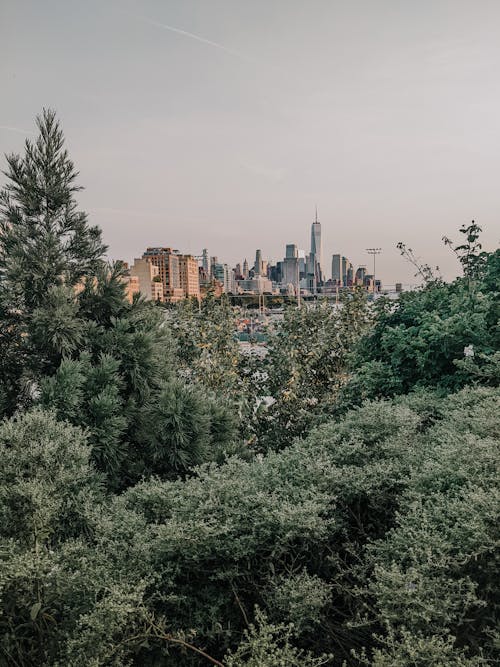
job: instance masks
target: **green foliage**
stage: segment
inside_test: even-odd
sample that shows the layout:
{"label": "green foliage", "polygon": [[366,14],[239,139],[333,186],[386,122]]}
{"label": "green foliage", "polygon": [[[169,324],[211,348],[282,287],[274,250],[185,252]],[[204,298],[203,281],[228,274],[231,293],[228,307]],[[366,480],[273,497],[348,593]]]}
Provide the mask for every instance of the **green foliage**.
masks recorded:
{"label": "green foliage", "polygon": [[258,376],[261,380],[260,394],[271,398],[271,405],[258,413],[257,433],[259,446],[264,449],[288,446],[295,437],[304,435],[319,416],[329,412],[339,390],[345,381],[347,366],[347,356],[354,343],[369,326],[370,317],[365,294],[357,292],[345,299],[337,311],[326,302],[320,302],[315,306],[287,310],[283,322],[270,338],[262,367]]}
{"label": "green foliage", "polygon": [[23,388],[40,373],[56,367],[62,356],[74,350],[81,340],[81,324],[77,318],[73,288],[86,276],[93,276],[101,265],[104,249],[99,228],[88,226],[85,214],[78,211],[74,196],[80,188],[74,184],[77,174],[64,148],[64,138],[53,111],[47,110],[36,120],[40,134],[35,142],[26,140],[24,157],[13,155],[7,156],[7,184],[0,194],[0,314],[2,321],[0,340],[0,355],[3,359],[3,406],[8,415],[22,402]]}
{"label": "green foliage", "polygon": [[229,652],[225,660],[226,667],[318,667],[322,665],[331,664],[333,656],[325,654],[315,658],[311,653],[295,648],[291,642],[294,634],[294,624],[286,625],[282,624],[276,625],[270,624],[265,615],[257,608],[256,613],[256,625],[250,624],[249,629],[245,630],[244,639],[235,652]]}
{"label": "green foliage", "polygon": [[[484,262],[481,280],[477,280],[475,292],[471,294],[467,281],[458,280],[451,284],[432,284],[420,291],[404,293],[396,303],[380,301],[374,327],[360,341],[351,360],[352,376],[340,395],[344,406],[359,404],[366,399],[406,393],[419,387],[436,387],[445,392],[454,391],[469,383],[481,382],[494,385],[494,355],[500,344],[498,323],[499,307],[497,280],[500,276],[498,267],[500,252],[496,251]],[[466,348],[473,351],[476,365],[464,358]],[[483,367],[491,367],[483,374],[479,369]]]}
{"label": "green foliage", "polygon": [[37,350],[44,350],[50,368],[55,366],[60,360],[78,350],[83,341],[83,322],[78,315],[78,303],[71,289],[63,286],[48,289],[44,306],[34,309],[28,328],[28,337]]}
{"label": "green foliage", "polygon": [[57,577],[57,551],[60,545],[77,537],[87,529],[88,523],[85,517],[85,506],[102,500],[99,478],[89,465],[89,448],[80,429],[56,421],[52,414],[35,411],[3,423],[0,427],[0,455],[3,463],[0,472],[0,529],[2,560],[0,619],[0,652],[9,664],[40,664],[50,643],[54,626],[57,622],[54,617],[55,591],[48,592],[52,579]]}
{"label": "green foliage", "polygon": [[240,380],[238,373],[239,348],[234,336],[235,324],[235,314],[228,302],[223,298],[219,300],[210,295],[199,304],[191,300],[187,300],[168,313],[168,321],[177,346],[176,352],[181,373],[191,381],[202,384],[211,390],[228,396],[239,388]]}
{"label": "green foliage", "polygon": [[270,614],[276,618],[292,623],[298,635],[317,630],[321,627],[324,618],[325,608],[331,601],[331,586],[317,576],[309,574],[306,569],[296,574],[271,577],[265,596],[266,606]]}
{"label": "green foliage", "polygon": [[55,409],[59,419],[66,419],[87,429],[89,433],[89,443],[92,447],[92,457],[97,467],[107,473],[110,479],[116,478],[126,454],[126,449],[122,441],[127,425],[121,393],[122,383],[119,373],[119,362],[110,355],[101,354],[97,363],[93,364],[89,352],[83,352],[78,360],[64,359],[54,375],[46,378],[42,381],[40,403],[46,407]]}
{"label": "green foliage", "polygon": [[6,174],[9,182],[1,194],[1,249],[0,253],[1,291],[2,300],[7,300],[11,305],[28,313],[45,304],[47,288],[65,285],[74,286],[85,276],[92,275],[101,262],[106,247],[101,243],[101,231],[96,227],[89,227],[84,213],[78,212],[74,197],[80,188],[75,185],[77,174],[64,146],[64,137],[53,111],[45,110],[37,120],[39,136],[35,142],[26,139],[24,156],[13,155],[7,156],[8,170]]}
{"label": "green foliage", "polygon": [[80,429],[56,421],[53,415],[40,411],[35,411],[5,422],[0,427],[0,453],[2,461],[0,490],[2,534],[6,537],[15,538],[18,543],[33,545],[52,542],[62,536],[77,534],[81,528],[82,505],[89,501],[98,488],[97,477],[92,471],[88,461],[90,451],[85,438]]}
{"label": "green foliage", "polygon": [[463,243],[453,247],[453,243],[448,237],[443,237],[444,244],[450,247],[456,255],[463,269],[464,276],[471,281],[481,278],[487,258],[487,252],[481,252],[482,246],[479,240],[482,229],[473,219],[470,225],[464,225],[460,228],[460,232],[465,236]]}
{"label": "green foliage", "polygon": [[409,631],[403,631],[397,639],[392,634],[380,640],[385,649],[375,649],[372,659],[367,659],[365,653],[361,659],[362,664],[370,665],[374,667],[404,667],[408,666],[417,667],[477,667],[491,665],[489,661],[478,656],[467,658],[463,651],[457,650],[454,646],[455,641],[452,636],[444,639],[438,636],[423,637],[419,636],[413,636]]}
{"label": "green foliage", "polygon": [[[351,649],[364,647],[378,664],[403,664],[412,654],[434,659],[448,655],[459,664],[479,664],[496,656],[491,640],[497,609],[495,533],[498,521],[497,474],[498,390],[468,390],[445,399],[422,394],[390,402],[374,402],[349,413],[341,422],[322,425],[304,441],[259,460],[245,462],[235,458],[220,466],[203,467],[187,481],[145,481],[109,502],[82,502],[83,518],[58,520],[56,525],[87,525],[77,541],[52,537],[51,551],[42,550],[43,611],[58,620],[65,605],[64,621],[46,622],[44,652],[75,665],[86,654],[97,664],[126,664],[130,659],[145,664],[201,664],[194,649],[179,654],[174,640],[183,641],[219,659],[230,648],[234,664],[263,660],[307,660],[306,653],[318,656],[333,650],[340,659],[351,661]],[[30,614],[37,600],[28,585],[34,565],[32,549],[15,555],[11,540],[5,569],[12,584],[4,589],[5,612],[9,625],[8,653],[20,650],[13,637],[22,636],[21,649],[40,656],[35,641],[18,634],[15,618]],[[251,611],[258,603],[273,621],[253,620]],[[18,437],[19,444],[32,437],[24,430]],[[31,468],[24,478],[29,481],[39,468]],[[8,496],[16,493],[17,481],[13,479]],[[14,600],[26,610],[11,611]],[[89,473],[85,470],[82,483],[89,484]],[[71,429],[53,422],[53,428]]]}
{"label": "green foliage", "polygon": [[146,451],[146,470],[149,464],[154,474],[166,476],[178,473],[185,473],[188,469],[205,461],[216,458],[218,450],[223,451],[225,447],[229,446],[235,436],[236,423],[225,409],[196,386],[187,386],[177,380],[173,380],[166,384],[159,394],[155,403],[151,404],[146,415],[144,431],[144,439]]}
{"label": "green foliage", "polygon": [[[79,188],[74,184],[76,173],[63,147],[63,136],[53,112],[45,112],[38,122],[41,135],[34,145],[27,141],[25,158],[8,157],[10,183],[2,193],[2,232],[0,236],[0,341],[2,380],[0,406],[6,414],[37,403],[56,412],[57,416],[87,430],[94,464],[106,474],[110,489],[124,488],[147,474],[170,476],[186,471],[189,466],[222,457],[225,450],[235,450],[235,422],[230,409],[196,389],[173,381],[174,369],[179,370],[179,361],[174,359],[174,343],[166,325],[165,312],[139,299],[130,304],[126,301],[123,264],[106,265],[101,258],[105,248],[100,243],[100,231],[87,225],[85,214],[77,212],[74,197]],[[220,390],[222,376],[227,373],[227,364],[219,369],[220,360],[227,361],[233,341],[226,337],[213,354],[207,356],[198,368],[206,384]],[[228,312],[211,309],[213,326],[207,339],[211,345],[213,333],[223,330]],[[159,412],[164,423],[156,428]],[[179,425],[171,434],[170,426]]]}

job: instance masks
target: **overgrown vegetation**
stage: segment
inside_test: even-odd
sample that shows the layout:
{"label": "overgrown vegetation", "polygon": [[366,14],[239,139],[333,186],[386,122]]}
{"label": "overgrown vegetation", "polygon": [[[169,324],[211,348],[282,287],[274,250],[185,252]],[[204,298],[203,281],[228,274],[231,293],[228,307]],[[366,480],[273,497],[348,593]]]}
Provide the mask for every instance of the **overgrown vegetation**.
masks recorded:
{"label": "overgrown vegetation", "polygon": [[27,143],[24,157],[8,156],[8,184],[2,193],[0,224],[0,515],[0,663],[15,666],[104,665],[266,667],[337,665],[413,666],[488,665],[499,662],[498,611],[498,435],[500,431],[498,317],[500,254],[483,252],[476,223],[462,229],[467,239],[455,249],[465,274],[449,285],[424,273],[425,286],[391,303],[379,300],[371,307],[356,293],[337,311],[326,306],[287,311],[283,322],[271,336],[266,356],[242,355],[234,337],[234,313],[226,302],[213,299],[167,311],[138,299],[126,302],[122,265],[107,266],[99,230],[90,227],[74,201],[76,173],[64,149],[62,134],[52,111],[39,118],[40,139]]}

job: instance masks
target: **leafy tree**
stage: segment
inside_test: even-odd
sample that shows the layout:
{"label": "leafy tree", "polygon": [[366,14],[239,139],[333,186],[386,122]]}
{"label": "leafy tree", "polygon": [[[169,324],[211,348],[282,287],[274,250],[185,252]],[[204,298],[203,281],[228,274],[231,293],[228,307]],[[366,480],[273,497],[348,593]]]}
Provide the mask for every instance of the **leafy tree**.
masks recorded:
{"label": "leafy tree", "polygon": [[[220,413],[223,403],[226,407],[226,416],[219,424],[237,424],[240,441],[249,443],[254,435],[253,417],[260,386],[253,381],[253,375],[258,365],[255,359],[242,353],[235,336],[237,312],[225,297],[218,299],[210,294],[199,304],[192,300],[183,302],[168,312],[168,320],[172,337],[175,342],[175,364],[178,373],[184,381],[199,387],[218,397]],[[240,454],[244,453],[240,447]]]}
{"label": "leafy tree", "polygon": [[369,326],[370,316],[365,295],[356,291],[353,296],[345,298],[339,310],[333,309],[327,302],[321,302],[310,308],[287,310],[282,325],[278,326],[270,338],[261,371],[257,376],[261,381],[260,394],[270,398],[269,408],[260,410],[256,416],[259,447],[268,448],[279,448],[287,445],[296,437],[304,435],[318,417],[329,412],[339,390],[346,380],[347,356],[354,343]]}
{"label": "leafy tree", "polygon": [[210,294],[199,304],[191,299],[183,302],[170,312],[168,320],[177,345],[176,352],[181,374],[192,382],[197,382],[216,392],[229,396],[239,387],[240,381],[238,373],[239,349],[234,336],[236,315],[226,298],[217,299]]}
{"label": "leafy tree", "polygon": [[[344,407],[362,403],[365,399],[406,393],[418,387],[436,387],[445,392],[452,392],[469,383],[492,383],[493,367],[483,373],[480,369],[492,363],[500,342],[498,326],[499,306],[498,289],[500,250],[485,257],[482,263],[481,276],[477,281],[472,299],[467,278],[460,278],[450,284],[432,283],[420,290],[402,294],[396,303],[382,300],[378,302],[374,327],[360,340],[351,359],[351,378],[341,393],[340,402]],[[473,352],[475,363],[466,360],[467,349]]]}
{"label": "leafy tree", "polygon": [[453,247],[453,243],[447,236],[443,237],[444,243],[452,249],[462,266],[464,276],[470,281],[480,278],[482,276],[487,258],[487,252],[481,252],[482,246],[479,240],[482,229],[473,219],[470,225],[462,225],[460,231],[465,237],[463,243]]}

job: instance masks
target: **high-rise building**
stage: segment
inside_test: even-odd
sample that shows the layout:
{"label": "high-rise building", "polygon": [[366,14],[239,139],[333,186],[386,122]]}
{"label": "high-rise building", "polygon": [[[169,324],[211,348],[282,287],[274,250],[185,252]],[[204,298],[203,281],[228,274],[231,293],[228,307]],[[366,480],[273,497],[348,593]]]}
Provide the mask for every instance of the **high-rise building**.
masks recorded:
{"label": "high-rise building", "polygon": [[332,254],[332,280],[335,285],[342,285],[343,283],[342,262],[342,258],[340,254]]}
{"label": "high-rise building", "polygon": [[311,292],[315,294],[318,282],[317,277],[317,264],[315,256],[313,253],[309,253],[306,258],[306,283],[307,289]]}
{"label": "high-rise building", "polygon": [[211,278],[216,278],[214,271],[214,267],[220,262],[218,262],[218,258],[217,256],[214,256],[210,257],[210,270],[209,274]]}
{"label": "high-rise building", "polygon": [[179,256],[169,247],[148,247],[143,256],[144,259],[148,259],[153,265],[158,267],[159,271],[159,275],[163,288],[163,299],[168,302],[173,302],[181,300],[184,296],[184,292],[180,284],[179,261]]}
{"label": "high-rise building", "polygon": [[311,230],[311,254],[314,259],[314,271],[317,285],[323,281],[322,262],[322,245],[321,224],[318,219],[317,212],[317,207],[316,209],[315,221],[312,223]]}
{"label": "high-rise building", "polygon": [[282,263],[282,283],[284,287],[291,285],[295,293],[298,294],[300,282],[298,250],[296,244],[288,244],[286,247],[285,257]]}
{"label": "high-rise building", "polygon": [[354,271],[353,266],[348,260],[346,263],[346,286],[352,286],[354,281]]}
{"label": "high-rise building", "polygon": [[349,286],[349,269],[351,273],[351,285],[352,283],[352,265],[346,257],[339,254],[334,254],[332,257],[332,280],[334,285],[345,286]]}
{"label": "high-rise building", "polygon": [[125,297],[128,302],[132,303],[135,295],[140,293],[139,277],[129,274],[124,275],[121,279],[125,287]]}
{"label": "high-rise building", "polygon": [[[214,278],[223,284],[224,282],[224,265],[220,263],[216,262],[212,264],[212,274]],[[211,259],[215,259],[217,258],[213,258]]]}
{"label": "high-rise building", "polygon": [[299,279],[302,280],[307,277],[307,260],[306,253],[303,249],[298,249],[299,272]]}
{"label": "high-rise building", "polygon": [[364,266],[359,266],[357,270],[356,269],[355,280],[355,284],[359,286],[363,286],[364,284],[366,273],[366,267]]}
{"label": "high-rise building", "polygon": [[277,262],[276,265],[272,265],[268,267],[268,276],[270,280],[274,283],[278,283],[282,282],[282,262]]}
{"label": "high-rise building", "polygon": [[351,273],[351,284],[352,282],[352,265],[346,257],[342,257],[341,272],[342,279],[342,283],[345,287],[349,285],[349,276]]}
{"label": "high-rise building", "polygon": [[346,288],[348,285],[352,285],[352,264],[347,258],[341,255],[332,255],[332,280],[335,285],[339,285]]}
{"label": "high-rise building", "polygon": [[262,253],[260,249],[256,249],[256,254],[254,268],[254,275],[262,275],[263,273],[263,266]]}
{"label": "high-rise building", "polygon": [[237,291],[236,280],[234,271],[228,264],[216,263],[214,266],[214,278],[222,284],[224,293],[236,293]]}
{"label": "high-rise building", "polygon": [[210,266],[208,250],[206,248],[202,250],[202,266],[206,276],[210,276]]}
{"label": "high-rise building", "polygon": [[180,286],[184,293],[184,296],[188,297],[200,298],[200,287],[198,265],[197,261],[192,255],[178,255],[179,265],[179,270]]}
{"label": "high-rise building", "polygon": [[243,272],[242,274],[245,279],[248,279],[249,275],[249,266],[246,257],[243,263]]}

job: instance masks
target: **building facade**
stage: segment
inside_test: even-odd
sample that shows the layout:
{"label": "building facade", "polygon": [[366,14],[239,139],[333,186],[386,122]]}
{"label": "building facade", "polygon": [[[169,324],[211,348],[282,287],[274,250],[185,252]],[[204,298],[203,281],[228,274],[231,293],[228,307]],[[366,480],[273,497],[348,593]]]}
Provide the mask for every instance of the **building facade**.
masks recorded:
{"label": "building facade", "polygon": [[285,257],[282,263],[282,283],[284,287],[291,286],[296,295],[301,287],[299,287],[300,281],[300,269],[298,253],[298,247],[294,244],[287,244],[286,247]]}
{"label": "building facade", "polygon": [[159,268],[148,259],[144,258],[134,258],[134,263],[130,269],[130,276],[138,278],[139,284],[139,292],[145,299],[156,301],[163,301],[163,286],[159,274]]}
{"label": "building facade", "polygon": [[186,298],[200,298],[200,286],[198,264],[197,260],[192,255],[178,255],[179,269],[179,280],[180,286]]}
{"label": "building facade", "polygon": [[143,255],[143,259],[148,259],[153,265],[158,267],[159,275],[163,289],[163,301],[172,303],[184,299],[184,291],[181,287],[180,278],[179,255],[174,252],[171,247],[148,247]]}

